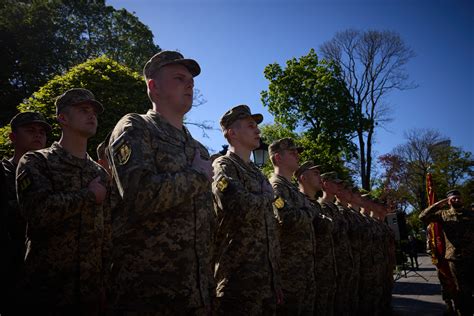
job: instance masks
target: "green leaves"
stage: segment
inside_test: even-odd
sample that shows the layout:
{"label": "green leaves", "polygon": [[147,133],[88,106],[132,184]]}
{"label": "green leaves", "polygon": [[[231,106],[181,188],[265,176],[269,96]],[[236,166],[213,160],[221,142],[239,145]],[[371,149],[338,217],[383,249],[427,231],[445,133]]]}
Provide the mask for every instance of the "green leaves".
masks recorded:
{"label": "green leaves", "polygon": [[288,60],[284,69],[279,64],[269,64],[264,71],[265,78],[270,81],[268,90],[261,92],[261,99],[263,103],[274,116],[276,121],[281,127],[291,131],[298,131],[297,134],[309,149],[303,154],[303,158],[313,159],[322,164],[327,164],[328,171],[335,170],[348,177],[348,171],[344,168],[343,157],[352,157],[356,155],[356,148],[351,139],[355,132],[355,118],[353,110],[350,104],[350,97],[344,83],[339,78],[340,71],[335,64],[319,59],[313,48],[308,55]]}
{"label": "green leaves", "polygon": [[19,103],[55,76],[63,74],[72,67],[92,58],[96,58],[105,54],[114,60],[129,67],[139,73],[147,60],[161,49],[153,43],[153,35],[149,28],[138,20],[136,16],[124,9],[118,10],[106,5],[105,1],[65,0],[41,0],[31,1],[3,0],[0,4],[0,41],[2,48],[0,55],[0,91],[2,98],[2,111],[0,115],[0,122],[6,123],[14,114]]}
{"label": "green leaves", "polygon": [[[42,113],[53,127],[52,134],[49,138],[49,143],[60,138],[60,128],[56,121],[55,108],[55,98],[70,88],[86,88],[93,92],[95,96],[105,107],[105,112],[99,116],[99,126],[97,135],[90,139],[88,151],[95,158],[95,150],[98,144],[102,142],[118,121],[124,115],[131,112],[145,113],[149,106],[149,102],[144,81],[141,75],[105,56],[88,61],[73,68],[64,75],[55,77],[42,87],[18,107],[21,112],[28,111],[34,111]],[[11,147],[7,140],[9,126],[0,129],[0,151],[4,156],[11,154]]]}

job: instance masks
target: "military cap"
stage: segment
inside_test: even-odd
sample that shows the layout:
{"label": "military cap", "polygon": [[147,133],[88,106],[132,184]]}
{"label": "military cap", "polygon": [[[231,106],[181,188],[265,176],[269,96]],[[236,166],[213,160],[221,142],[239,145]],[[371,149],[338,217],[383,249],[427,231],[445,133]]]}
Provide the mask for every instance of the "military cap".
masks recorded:
{"label": "military cap", "polygon": [[193,77],[195,77],[199,75],[201,71],[199,64],[195,60],[191,59],[185,59],[181,53],[174,51],[161,51],[149,59],[145,65],[143,70],[144,78],[148,79],[152,78],[157,72],[161,68],[167,65],[174,64],[180,64],[186,67]]}
{"label": "military cap", "polygon": [[46,132],[49,133],[52,129],[51,125],[47,123],[43,115],[39,113],[35,112],[22,112],[17,114],[11,119],[10,124],[12,131],[14,131],[19,127],[24,125],[33,123],[37,123],[41,125],[45,128]]}
{"label": "military cap", "polygon": [[284,150],[292,150],[296,149],[300,154],[304,149],[303,147],[299,147],[297,146],[292,138],[286,137],[288,138],[283,138],[273,142],[269,147],[269,156],[272,157],[277,153],[278,153]]}
{"label": "military cap", "polygon": [[56,114],[60,114],[65,107],[76,105],[83,104],[87,103],[92,105],[95,109],[98,115],[104,111],[104,108],[102,104],[96,100],[92,92],[86,89],[80,88],[73,88],[60,95],[56,100],[55,104],[56,106]]}
{"label": "military cap", "polygon": [[230,126],[233,123],[238,120],[247,118],[248,117],[252,117],[255,121],[258,125],[259,124],[263,121],[263,117],[262,114],[256,113],[257,114],[252,114],[249,107],[246,105],[238,105],[229,110],[221,117],[220,124],[223,131],[227,130]]}
{"label": "military cap", "polygon": [[452,196],[459,196],[461,195],[460,191],[459,191],[455,189],[451,189],[453,190],[449,190],[446,194],[447,199],[448,198]]}
{"label": "military cap", "polygon": [[333,171],[334,172],[329,172],[321,174],[321,179],[324,181],[328,181],[338,183],[343,183],[343,180],[340,180],[338,177],[337,173]]}
{"label": "military cap", "polygon": [[301,175],[306,171],[308,170],[319,169],[321,168],[321,165],[315,165],[313,161],[307,161],[305,162],[299,166],[299,167],[294,173],[295,178],[297,178]]}
{"label": "military cap", "polygon": [[367,193],[368,194],[362,194],[361,197],[367,200],[373,201],[374,199],[371,195]]}

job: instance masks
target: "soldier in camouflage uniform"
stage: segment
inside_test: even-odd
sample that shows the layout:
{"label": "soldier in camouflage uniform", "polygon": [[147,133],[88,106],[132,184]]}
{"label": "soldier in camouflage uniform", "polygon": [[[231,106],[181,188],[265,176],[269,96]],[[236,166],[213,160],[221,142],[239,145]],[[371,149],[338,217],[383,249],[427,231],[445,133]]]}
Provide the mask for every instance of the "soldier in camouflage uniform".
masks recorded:
{"label": "soldier in camouflage uniform", "polygon": [[317,194],[322,190],[322,183],[320,177],[319,166],[314,165],[312,161],[307,161],[300,166],[295,173],[295,177],[298,182],[300,192],[306,195],[311,202],[316,212],[313,223],[315,234],[315,283],[316,287],[315,296],[314,315],[330,316],[334,315],[334,303],[336,288],[336,279],[337,274],[335,260],[333,233],[333,222],[331,218],[324,214],[324,211],[317,200]]}
{"label": "soldier in camouflage uniform", "polygon": [[343,214],[334,203],[334,198],[338,191],[338,183],[343,182],[337,178],[337,173],[333,172],[329,172],[321,174],[321,178],[323,185],[323,197],[319,200],[322,207],[332,219],[335,227],[333,236],[335,248],[336,266],[337,270],[336,291],[334,310],[334,315],[348,315],[352,312],[349,304],[353,289],[347,287],[348,284],[352,284],[354,269],[353,256],[348,233],[349,229],[349,223]]}
{"label": "soldier in camouflage uniform", "polygon": [[37,314],[80,314],[95,315],[99,313],[104,301],[103,262],[108,244],[104,238],[109,217],[107,209],[103,203],[106,197],[107,189],[104,185],[107,176],[105,171],[87,155],[87,140],[97,132],[97,115],[103,111],[103,106],[96,100],[90,91],[83,89],[70,89],[56,99],[57,117],[63,133],[59,142],[54,142],[49,148],[27,153],[20,159],[17,170],[16,184],[21,212],[27,223],[26,237],[27,245],[24,267],[24,278],[21,282],[20,301],[28,303],[31,312]]}
{"label": "soldier in camouflage uniform", "polygon": [[194,79],[201,72],[197,61],[184,58],[180,53],[172,51],[162,51],[151,58],[144,67],[144,75],[152,108],[145,114],[127,114],[117,123],[110,137],[109,149],[113,179],[122,198],[118,226],[114,223],[113,243],[114,251],[112,275],[112,309],[118,314],[132,315],[195,314],[205,313],[210,307],[213,284],[210,261],[211,251],[211,227],[213,212],[211,186],[212,170],[208,152],[204,146],[193,138],[183,123],[184,116],[192,107]]}
{"label": "soldier in camouflage uniform", "polygon": [[269,155],[274,168],[274,173],[270,179],[275,195],[280,203],[275,203],[278,212],[279,232],[279,238],[281,249],[280,267],[283,293],[285,299],[284,304],[279,307],[278,314],[285,315],[313,315],[315,283],[315,273],[314,269],[315,261],[315,240],[313,222],[316,215],[316,209],[305,195],[300,192],[298,188],[292,181],[293,174],[298,168],[299,154],[304,148],[297,147],[292,138],[283,138],[272,143],[269,147]]}
{"label": "soldier in camouflage uniform", "polygon": [[[431,222],[437,222],[442,224],[445,236],[445,258],[448,262],[456,285],[456,293],[454,301],[457,312],[461,315],[473,315],[473,309],[472,294],[474,287],[474,275],[473,271],[474,263],[474,214],[471,210],[463,208],[461,196],[459,190],[451,190],[447,192],[447,198],[435,203],[423,211],[418,217],[427,224]],[[449,205],[449,209],[441,209]]]}
{"label": "soldier in camouflage uniform", "polygon": [[257,126],[263,119],[262,114],[251,114],[249,107],[245,105],[239,105],[226,112],[220,122],[224,135],[230,146],[226,154],[215,159],[213,163],[214,171],[213,191],[218,223],[216,238],[215,274],[217,285],[217,315],[271,315],[275,313],[277,303],[282,302],[278,260],[279,254],[275,215],[273,209],[274,195],[271,185],[263,174],[250,160],[251,151],[260,146],[260,132]]}
{"label": "soldier in camouflage uniform", "polygon": [[[41,149],[46,146],[47,134],[51,131],[51,127],[40,113],[30,112],[23,112],[14,116],[10,122],[11,130],[9,137],[14,147],[14,155],[10,159],[4,158],[2,161],[2,165],[5,175],[5,183],[2,183],[5,187],[7,195],[7,204],[4,210],[6,216],[5,223],[7,231],[8,239],[4,254],[5,258],[4,260],[8,265],[4,281],[5,286],[10,290],[6,293],[7,297],[11,294],[20,275],[25,253],[25,238],[26,222],[20,214],[18,204],[15,183],[17,165],[21,157],[28,151]],[[12,299],[6,299],[5,302],[9,303]]]}
{"label": "soldier in camouflage uniform", "polygon": [[364,245],[362,243],[362,236],[365,232],[365,227],[364,222],[359,212],[351,208],[352,196],[352,187],[344,182],[338,185],[339,188],[336,196],[337,200],[336,204],[343,217],[344,217],[349,224],[348,230],[348,234],[350,242],[353,261],[353,271],[351,279],[351,283],[347,285],[351,292],[348,303],[352,311],[357,311],[359,303],[359,294],[358,292],[360,280],[360,272],[361,250]]}

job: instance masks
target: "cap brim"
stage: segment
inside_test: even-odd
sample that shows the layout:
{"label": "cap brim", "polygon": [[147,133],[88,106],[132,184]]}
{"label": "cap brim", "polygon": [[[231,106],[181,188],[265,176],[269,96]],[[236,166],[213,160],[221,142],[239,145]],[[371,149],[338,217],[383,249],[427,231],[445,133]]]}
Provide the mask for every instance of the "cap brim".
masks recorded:
{"label": "cap brim", "polygon": [[85,100],[80,102],[72,104],[69,106],[74,106],[82,104],[91,104],[95,109],[97,114],[100,114],[104,112],[104,108],[102,104],[98,101],[94,100]]}
{"label": "cap brim", "polygon": [[195,60],[191,59],[179,59],[177,60],[173,60],[163,64],[161,67],[172,64],[180,64],[186,67],[193,77],[194,77],[198,76],[201,72],[201,69],[199,65]]}
{"label": "cap brim", "polygon": [[259,124],[263,121],[263,115],[258,113],[256,114],[252,114],[251,116],[255,121],[258,125]]}
{"label": "cap brim", "polygon": [[17,127],[31,124],[39,124],[43,126],[46,129],[47,133],[51,132],[52,128],[53,127],[46,122],[41,120],[32,120],[16,126],[19,126]]}

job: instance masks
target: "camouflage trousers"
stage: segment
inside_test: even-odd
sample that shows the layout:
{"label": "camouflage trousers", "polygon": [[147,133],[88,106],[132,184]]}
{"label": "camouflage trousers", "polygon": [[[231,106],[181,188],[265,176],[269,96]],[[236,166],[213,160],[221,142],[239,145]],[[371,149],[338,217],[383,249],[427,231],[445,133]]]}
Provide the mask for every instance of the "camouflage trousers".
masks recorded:
{"label": "camouflage trousers", "polygon": [[335,278],[331,281],[317,282],[316,287],[315,296],[314,315],[323,316],[334,316],[334,303],[336,291]]}
{"label": "camouflage trousers", "polygon": [[449,261],[449,264],[456,286],[457,293],[456,293],[454,301],[456,310],[461,316],[468,315],[472,316],[474,311],[472,297],[472,293],[474,289],[474,273],[473,269],[474,263],[474,259],[468,259],[466,260]]}

